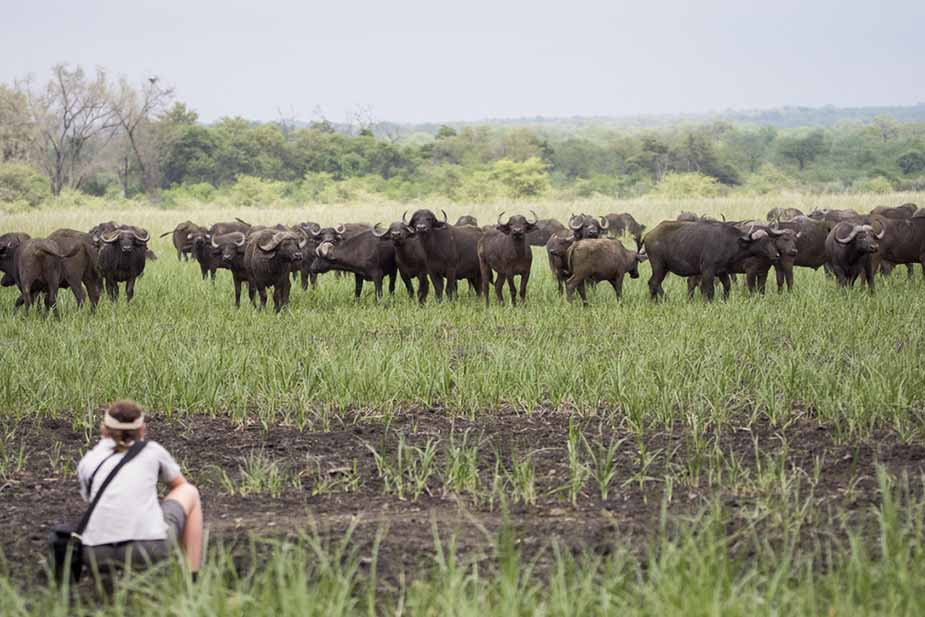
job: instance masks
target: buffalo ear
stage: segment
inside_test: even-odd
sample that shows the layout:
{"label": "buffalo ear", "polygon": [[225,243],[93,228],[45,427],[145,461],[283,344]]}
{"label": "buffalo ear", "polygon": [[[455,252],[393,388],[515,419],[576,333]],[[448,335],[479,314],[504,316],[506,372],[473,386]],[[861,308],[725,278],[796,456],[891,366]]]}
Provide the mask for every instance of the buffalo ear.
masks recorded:
{"label": "buffalo ear", "polygon": [[496,226],[498,230],[507,235],[510,235],[511,229],[509,224],[500,224]]}
{"label": "buffalo ear", "polygon": [[447,228],[447,223],[440,221],[434,221],[432,224],[433,228],[442,229]]}

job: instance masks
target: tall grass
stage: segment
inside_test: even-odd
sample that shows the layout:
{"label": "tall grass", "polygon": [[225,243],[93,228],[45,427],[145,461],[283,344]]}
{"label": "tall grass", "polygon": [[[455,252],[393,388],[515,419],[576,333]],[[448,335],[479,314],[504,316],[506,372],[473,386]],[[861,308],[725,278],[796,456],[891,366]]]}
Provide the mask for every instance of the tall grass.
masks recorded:
{"label": "tall grass", "polygon": [[[841,291],[820,272],[798,270],[795,293],[752,298],[739,286],[728,303],[687,302],[682,280],[667,279],[668,301],[653,305],[647,296],[645,267],[639,280],[628,280],[622,302],[605,288],[591,292],[591,308],[570,305],[557,295],[542,249],[536,249],[526,308],[485,308],[465,291],[457,303],[419,307],[401,292],[377,306],[369,290],[358,305],[352,299],[352,281],[323,276],[318,291],[294,290],[291,307],[281,315],[233,306],[230,276],[221,270],[216,284],[200,281],[197,266],[177,262],[167,238],[153,243],[161,258],[149,265],[131,305],[102,303],[96,315],[77,309],[68,291],[61,294],[62,320],[12,314],[13,288],[0,291],[0,373],[0,410],[6,415],[61,414],[82,426],[92,418],[88,412],[114,398],[132,396],[165,415],[222,412],[265,419],[282,414],[302,424],[325,418],[332,409],[373,407],[387,411],[403,405],[438,405],[464,412],[502,404],[527,409],[543,405],[591,412],[602,406],[621,411],[634,421],[668,423],[681,416],[702,424],[744,414],[764,414],[782,422],[794,412],[808,410],[850,432],[884,422],[910,432],[925,402],[925,374],[920,369],[925,343],[921,321],[925,289],[920,275],[908,282],[902,274],[883,281],[874,297],[861,290]],[[169,212],[147,209],[136,212],[39,211],[33,218],[7,217],[2,227],[43,234],[61,226],[84,228],[109,217],[146,226],[156,234],[187,218],[207,222],[242,215],[254,222],[394,218],[401,213],[368,205],[341,209],[339,219],[331,211]],[[694,203],[649,203],[639,217],[651,223],[682,208],[743,219],[777,205],[861,207],[859,196],[802,198],[799,202],[713,200]],[[539,215],[568,216],[569,205],[537,206]],[[506,204],[476,211],[484,221]],[[882,200],[891,203],[913,197],[906,195]]]}
{"label": "tall grass", "polygon": [[459,555],[454,539],[441,537],[438,525],[434,526],[435,548],[421,573],[380,574],[377,566],[378,542],[360,549],[348,534],[334,542],[309,534],[296,541],[255,541],[245,554],[215,547],[196,585],[173,563],[124,579],[110,599],[83,592],[68,603],[66,591],[36,589],[27,597],[0,575],[0,606],[5,616],[112,615],[138,614],[153,617],[173,615],[232,616],[447,615],[712,615],[879,615],[916,616],[925,612],[925,579],[920,574],[925,565],[921,478],[893,486],[887,476],[880,476],[883,503],[873,511],[874,527],[865,531],[847,527],[841,539],[820,538],[800,543],[800,522],[806,513],[798,508],[788,511],[795,522],[780,543],[767,543],[754,525],[730,535],[725,530],[726,514],[718,502],[678,526],[655,522],[649,549],[640,554],[620,549],[607,556],[568,552],[551,539],[545,551],[531,557],[520,552],[513,529],[504,524],[485,554]]}

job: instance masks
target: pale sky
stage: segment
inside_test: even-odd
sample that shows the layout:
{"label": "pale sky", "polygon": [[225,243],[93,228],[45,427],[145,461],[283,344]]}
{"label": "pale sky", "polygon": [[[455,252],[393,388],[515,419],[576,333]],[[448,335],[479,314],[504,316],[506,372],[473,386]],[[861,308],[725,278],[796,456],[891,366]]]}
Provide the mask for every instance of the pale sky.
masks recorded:
{"label": "pale sky", "polygon": [[376,119],[410,122],[475,120],[500,117],[652,114],[764,108],[786,105],[820,106],[907,105],[925,101],[925,1],[775,0],[771,2],[731,1],[485,1],[404,0],[305,2],[217,0],[31,0],[3,0],[0,25],[0,81],[8,82],[31,73],[43,81],[56,62],[103,67],[136,80],[153,74],[176,87],[178,98],[197,111],[205,122],[234,114],[261,121],[278,119],[279,112],[308,121],[317,107],[332,121],[343,121],[348,109],[370,106]]}

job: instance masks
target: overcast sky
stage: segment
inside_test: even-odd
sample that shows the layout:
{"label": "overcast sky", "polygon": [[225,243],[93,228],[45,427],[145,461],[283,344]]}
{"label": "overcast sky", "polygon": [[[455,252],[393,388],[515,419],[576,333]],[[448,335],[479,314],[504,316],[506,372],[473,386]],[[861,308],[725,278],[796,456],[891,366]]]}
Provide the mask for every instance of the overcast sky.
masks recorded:
{"label": "overcast sky", "polygon": [[925,1],[776,0],[772,2],[730,1],[607,1],[403,0],[302,2],[217,0],[41,0],[4,2],[0,27],[0,82],[31,74],[43,80],[57,62],[104,67],[136,79],[155,74],[176,87],[177,95],[208,122],[229,114],[270,121],[283,114],[310,121],[317,107],[332,121],[342,121],[349,109],[368,105],[377,119],[420,122],[527,116],[620,115],[762,108],[785,105],[839,105],[912,104],[925,101]]}

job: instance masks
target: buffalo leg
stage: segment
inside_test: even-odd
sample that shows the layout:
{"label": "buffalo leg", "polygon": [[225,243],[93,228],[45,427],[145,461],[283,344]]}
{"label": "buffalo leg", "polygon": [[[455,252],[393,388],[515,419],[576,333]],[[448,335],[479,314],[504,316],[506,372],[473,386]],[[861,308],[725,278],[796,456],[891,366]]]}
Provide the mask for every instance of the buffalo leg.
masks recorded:
{"label": "buffalo leg", "polygon": [[363,279],[359,274],[355,274],[355,300],[359,301],[361,296],[363,285]]}
{"label": "buffalo leg", "polygon": [[914,264],[912,263],[908,263],[907,265],[906,263],[907,269],[907,279],[911,280],[914,276]]}
{"label": "buffalo leg", "polygon": [[718,277],[723,288],[723,299],[724,301],[728,300],[730,294],[731,288],[731,281],[734,280],[734,275],[730,276],[729,274],[719,274]]}
{"label": "buffalo leg", "polygon": [[[520,300],[522,305],[525,304],[526,291],[528,283],[530,276],[530,272],[529,270],[521,274],[520,281]],[[513,276],[511,280],[513,281]]]}
{"label": "buffalo leg", "polygon": [[621,299],[622,297],[623,275],[619,275],[610,281],[615,293],[617,299]]}
{"label": "buffalo leg", "polygon": [[126,294],[127,302],[131,301],[134,295],[135,278],[130,278],[126,283]]}
{"label": "buffalo leg", "polygon": [[[376,302],[380,301],[383,296],[383,276],[379,275],[373,278],[373,281],[375,293],[375,298]],[[389,286],[390,288],[390,295],[392,295],[394,288],[394,276]]]}
{"label": "buffalo leg", "polygon": [[118,285],[115,281],[110,279],[105,279],[105,287],[108,295],[112,303],[116,303],[118,298],[119,292]]}
{"label": "buffalo leg", "polygon": [[[394,296],[395,288],[396,288],[397,276],[396,272],[390,272],[388,275],[389,279],[388,290],[390,296]],[[380,281],[380,290],[379,297],[381,297],[381,278]]]}
{"label": "buffalo leg", "polygon": [[661,284],[668,273],[660,261],[654,260],[653,261],[650,256],[650,264],[652,269],[652,273],[648,282],[651,300],[657,300],[664,295],[664,291],[661,286]]}
{"label": "buffalo leg", "polygon": [[443,298],[444,285],[443,278],[436,274],[430,274],[430,279],[434,286],[434,291],[435,297],[437,302],[441,302]]}
{"label": "buffalo leg", "polygon": [[875,271],[871,260],[867,260],[864,267],[863,275],[867,286],[870,293],[874,293],[875,289]]}
{"label": "buffalo leg", "polygon": [[308,289],[308,274],[303,268],[300,272],[300,282],[302,290],[304,291]]}
{"label": "buffalo leg", "polygon": [[448,300],[455,300],[457,296],[457,285],[456,274],[455,270],[450,270],[447,272],[446,291],[446,295]]}
{"label": "buffalo leg", "polygon": [[507,277],[508,286],[511,299],[511,305],[516,307],[517,303],[517,299],[515,282],[514,280],[515,274],[511,273]]}
{"label": "buffalo leg", "polygon": [[688,295],[689,299],[693,299],[695,291],[700,285],[700,276],[687,276],[687,281]]}
{"label": "buffalo leg", "polygon": [[267,296],[266,287],[262,285],[258,284],[257,290],[260,300],[260,309],[263,310],[266,308],[267,300]]}
{"label": "buffalo leg", "polygon": [[74,276],[66,276],[67,285],[71,290],[75,298],[78,308],[83,306],[86,296],[83,287],[82,281],[78,278]]}
{"label": "buffalo leg", "polygon": [[746,274],[746,287],[750,293],[754,293],[757,288],[757,283],[758,277],[757,273],[753,270],[749,270]]}
{"label": "buffalo leg", "polygon": [[715,292],[714,281],[715,273],[709,270],[702,273],[701,278],[701,292],[707,301],[712,302],[714,298]]}
{"label": "buffalo leg", "polygon": [[235,296],[235,304],[236,308],[240,308],[241,286],[241,279],[237,275],[233,275],[233,280]]}
{"label": "buffalo leg", "polygon": [[505,280],[506,279],[505,275],[499,273],[499,274],[494,284],[495,286],[496,297],[499,304],[502,305],[504,304],[503,292]]}
{"label": "buffalo leg", "polygon": [[280,313],[282,306],[282,288],[280,284],[276,284],[273,291],[274,313]]}
{"label": "buffalo leg", "polygon": [[32,294],[30,289],[31,285],[31,282],[27,282],[29,283],[23,285],[20,300],[23,307],[24,313],[28,313],[32,305]]}
{"label": "buffalo leg", "polygon": [[412,282],[412,277],[400,272],[401,278],[407,292],[409,299],[414,299],[414,290]]}
{"label": "buffalo leg", "polygon": [[419,304],[421,305],[425,304],[429,289],[429,282],[427,276],[422,274],[418,276],[418,290],[417,295]]}
{"label": "buffalo leg", "polygon": [[24,300],[21,294],[15,301],[14,304],[13,312],[16,313],[20,307],[24,305]]}

